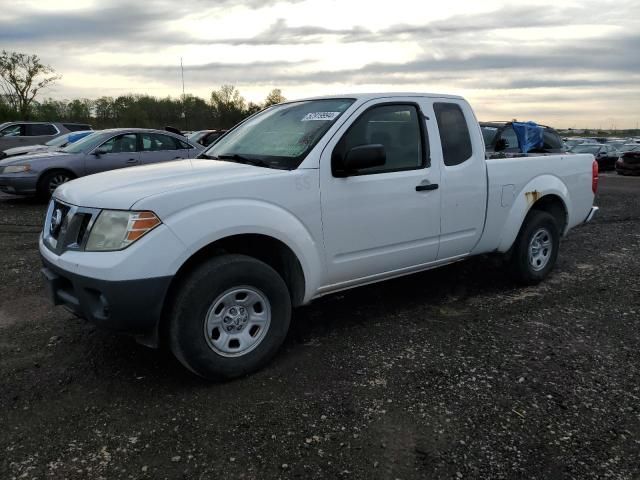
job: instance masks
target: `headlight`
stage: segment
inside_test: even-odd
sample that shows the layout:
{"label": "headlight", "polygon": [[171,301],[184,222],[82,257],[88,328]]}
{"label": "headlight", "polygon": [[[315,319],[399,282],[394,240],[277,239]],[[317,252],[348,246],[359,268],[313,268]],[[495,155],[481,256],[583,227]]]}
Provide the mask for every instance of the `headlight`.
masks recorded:
{"label": "headlight", "polygon": [[85,249],[87,251],[111,251],[120,250],[125,248],[162,223],[153,212],[147,211],[136,212],[132,211],[123,211],[103,210],[98,216],[89,234],[89,237]]}
{"label": "headlight", "polygon": [[31,170],[31,166],[29,165],[8,165],[10,166],[0,167],[0,173],[8,174],[13,173],[17,173],[26,172]]}

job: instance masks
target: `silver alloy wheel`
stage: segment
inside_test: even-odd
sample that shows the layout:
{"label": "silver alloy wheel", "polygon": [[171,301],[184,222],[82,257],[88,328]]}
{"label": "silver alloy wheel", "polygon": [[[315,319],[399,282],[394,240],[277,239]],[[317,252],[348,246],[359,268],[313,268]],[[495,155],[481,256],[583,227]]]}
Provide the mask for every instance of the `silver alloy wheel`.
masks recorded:
{"label": "silver alloy wheel", "polygon": [[532,237],[529,244],[528,253],[529,261],[530,265],[534,271],[539,271],[544,269],[550,260],[553,246],[552,243],[552,234],[545,228],[539,228]]}
{"label": "silver alloy wheel", "polygon": [[218,354],[225,357],[236,357],[244,355],[255,349],[262,341],[269,329],[271,318],[271,308],[266,296],[258,288],[247,286],[239,286],[226,291],[216,298],[209,309],[204,324],[204,334],[209,347]]}
{"label": "silver alloy wheel", "polygon": [[56,188],[65,183],[71,180],[71,178],[67,175],[63,173],[58,173],[51,178],[48,185],[50,194],[51,193],[52,195]]}

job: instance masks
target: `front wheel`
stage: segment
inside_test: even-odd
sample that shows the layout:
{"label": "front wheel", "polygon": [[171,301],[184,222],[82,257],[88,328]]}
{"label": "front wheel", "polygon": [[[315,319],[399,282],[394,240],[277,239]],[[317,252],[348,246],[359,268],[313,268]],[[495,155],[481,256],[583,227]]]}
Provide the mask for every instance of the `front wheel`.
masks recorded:
{"label": "front wheel", "polygon": [[197,375],[213,380],[238,377],[261,368],[274,356],[286,337],[291,317],[291,304],[289,292],[285,283],[279,274],[267,264],[248,256],[234,254],[214,257],[198,267],[185,278],[175,298],[170,316],[169,340],[173,353],[182,364]]}
{"label": "front wheel", "polygon": [[536,210],[532,210],[527,216],[514,245],[511,260],[512,271],[517,280],[525,284],[535,284],[543,280],[550,272],[555,264],[558,255],[560,234],[555,218],[547,212]]}
{"label": "front wheel", "polygon": [[38,183],[37,194],[42,200],[48,200],[56,189],[58,187],[74,178],[71,174],[65,171],[53,171],[44,174]]}

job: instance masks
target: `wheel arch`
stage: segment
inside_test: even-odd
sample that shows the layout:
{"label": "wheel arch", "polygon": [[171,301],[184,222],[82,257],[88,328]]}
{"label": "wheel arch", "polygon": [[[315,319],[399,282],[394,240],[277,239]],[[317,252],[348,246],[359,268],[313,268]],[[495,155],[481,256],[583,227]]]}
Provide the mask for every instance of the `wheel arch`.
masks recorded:
{"label": "wheel arch", "polygon": [[569,192],[565,184],[558,178],[554,176],[541,176],[530,182],[516,197],[504,226],[497,251],[505,253],[510,250],[516,240],[519,233],[525,224],[527,217],[532,210],[549,212],[556,220],[561,236],[567,232],[571,220],[570,216],[571,208]]}
{"label": "wheel arch", "polygon": [[153,338],[149,338],[142,342],[155,347],[166,340],[166,334],[169,322],[169,313],[178,290],[184,278],[202,262],[213,257],[226,254],[242,254],[262,261],[273,268],[283,279],[289,290],[292,306],[298,306],[304,303],[306,283],[305,275],[301,264],[297,256],[289,246],[280,240],[268,235],[260,234],[237,234],[224,237],[207,244],[192,254],[180,267],[172,279],[165,296],[160,322]]}
{"label": "wheel arch", "polygon": [[41,188],[43,179],[48,175],[58,172],[66,173],[70,175],[73,179],[78,178],[78,175],[72,170],[68,168],[62,167],[50,167],[40,172],[37,181],[37,188]]}
{"label": "wheel arch", "polygon": [[279,239],[263,234],[237,234],[218,239],[204,246],[190,256],[178,269],[170,286],[170,292],[173,285],[177,285],[179,281],[201,262],[211,257],[230,253],[246,255],[257,259],[269,265],[281,275],[290,291],[292,305],[296,306],[301,304],[304,298],[306,283],[306,278],[299,259],[290,247]]}

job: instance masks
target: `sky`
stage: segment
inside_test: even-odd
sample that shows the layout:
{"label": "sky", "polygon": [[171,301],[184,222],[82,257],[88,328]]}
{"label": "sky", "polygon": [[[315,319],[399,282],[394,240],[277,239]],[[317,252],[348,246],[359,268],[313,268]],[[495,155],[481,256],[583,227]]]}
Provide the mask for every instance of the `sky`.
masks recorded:
{"label": "sky", "polygon": [[458,94],[469,99],[480,120],[532,120],[559,128],[636,128],[640,122],[640,0],[608,0],[511,2],[507,1],[421,0],[155,0],[134,1],[108,0],[58,0],[54,2],[15,0],[0,8],[0,49],[37,54],[63,78],[42,95],[58,99],[87,98],[134,93],[178,97],[182,92],[180,61],[182,57],[186,92],[206,98],[222,84],[234,84],[248,101],[261,102],[272,88],[280,88],[288,99],[336,93],[406,91]]}

